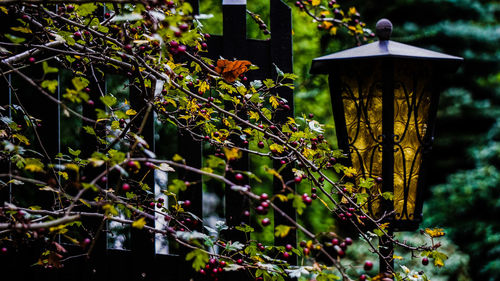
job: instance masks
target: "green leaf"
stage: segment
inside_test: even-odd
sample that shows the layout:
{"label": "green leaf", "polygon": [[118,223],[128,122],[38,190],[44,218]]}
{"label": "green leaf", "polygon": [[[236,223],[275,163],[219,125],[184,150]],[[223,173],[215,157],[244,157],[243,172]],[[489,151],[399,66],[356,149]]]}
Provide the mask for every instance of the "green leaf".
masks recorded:
{"label": "green leaf", "polygon": [[52,73],[56,73],[58,72],[58,68],[52,67],[49,66],[46,60],[42,63],[44,74]]}
{"label": "green leaf", "polygon": [[54,94],[58,86],[58,81],[56,80],[45,80],[41,83],[41,87],[44,88],[49,89],[47,90],[53,94]]}
{"label": "green leaf", "polygon": [[185,191],[187,188],[187,186],[184,181],[178,179],[174,179],[172,182],[172,184],[168,186],[168,190],[173,193],[178,194],[180,190],[181,191]]}
{"label": "green leaf", "polygon": [[26,39],[22,37],[15,36],[10,34],[5,34],[4,36],[9,39],[12,43],[19,44],[25,41]]}
{"label": "green leaf", "polygon": [[301,196],[299,195],[295,195],[293,198],[293,202],[292,206],[296,209],[297,212],[300,216],[303,212],[303,211],[306,207],[305,203],[303,201]]}
{"label": "green leaf", "polygon": [[79,16],[84,17],[92,13],[97,9],[97,5],[92,3],[85,3],[87,4],[83,4],[77,7],[76,11]]}
{"label": "green leaf", "polygon": [[361,205],[367,202],[369,197],[369,194],[365,193],[358,193],[356,194],[357,204],[360,205]]}
{"label": "green leaf", "polygon": [[359,185],[360,187],[368,189],[368,190],[374,186],[374,179],[372,178],[366,178],[368,179],[361,178],[360,181]]}
{"label": "green leaf", "polygon": [[76,77],[72,79],[72,83],[76,90],[79,91],[83,90],[83,89],[89,85],[89,80],[83,77]]}
{"label": "green leaf", "polygon": [[[57,34],[63,38],[68,44],[68,45],[73,46],[75,43],[75,41],[73,37],[72,38],[72,33],[67,31],[61,31],[63,30],[57,32]],[[69,61],[68,57],[70,56],[66,56],[66,57]],[[72,59],[73,61],[76,59]]]}
{"label": "green leaf", "polygon": [[280,237],[282,238],[287,236],[292,227],[285,225],[279,225],[275,227],[275,237]]}
{"label": "green leaf", "polygon": [[242,225],[244,226],[236,226],[235,228],[240,231],[247,233],[250,232],[254,232],[254,228],[253,228],[250,226],[246,224]]}
{"label": "green leaf", "polygon": [[275,85],[274,81],[270,79],[267,79],[263,81],[264,84],[267,88],[271,88],[275,86]]}
{"label": "green leaf", "polygon": [[225,249],[228,251],[238,251],[244,248],[244,244],[241,243],[237,241],[236,241],[232,243],[227,243]]}
{"label": "green leaf", "polygon": [[72,148],[68,147],[68,150],[70,154],[76,157],[78,157],[80,155],[81,151],[82,150],[73,150]]}
{"label": "green leaf", "polygon": [[195,249],[187,254],[186,256],[186,260],[189,261],[189,260],[193,260],[192,268],[198,271],[204,267],[205,265],[209,260],[209,255],[205,252],[199,249]]}
{"label": "green leaf", "polygon": [[391,192],[384,192],[383,194],[382,192],[382,196],[385,200],[389,200],[392,201],[394,197],[394,194]]}
{"label": "green leaf", "polygon": [[111,107],[115,104],[116,104],[117,100],[114,96],[108,95],[100,97],[101,100],[106,106]]}
{"label": "green leaf", "polygon": [[96,135],[95,131],[92,127],[88,126],[84,126],[83,128],[85,131],[87,133],[95,136]]}

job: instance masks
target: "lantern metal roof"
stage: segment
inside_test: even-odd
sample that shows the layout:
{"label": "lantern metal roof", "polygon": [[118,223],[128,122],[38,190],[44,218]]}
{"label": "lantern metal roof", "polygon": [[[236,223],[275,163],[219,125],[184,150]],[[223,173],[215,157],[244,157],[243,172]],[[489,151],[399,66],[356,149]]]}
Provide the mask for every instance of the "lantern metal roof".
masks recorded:
{"label": "lantern metal roof", "polygon": [[463,58],[433,51],[405,44],[389,40],[390,35],[392,32],[392,24],[387,19],[382,19],[377,23],[376,32],[380,40],[369,44],[341,51],[331,54],[316,58],[313,60],[310,73],[314,74],[318,74],[331,72],[331,67],[337,64],[349,61],[369,59],[377,59],[393,58],[408,59],[432,61],[455,70],[463,60]]}

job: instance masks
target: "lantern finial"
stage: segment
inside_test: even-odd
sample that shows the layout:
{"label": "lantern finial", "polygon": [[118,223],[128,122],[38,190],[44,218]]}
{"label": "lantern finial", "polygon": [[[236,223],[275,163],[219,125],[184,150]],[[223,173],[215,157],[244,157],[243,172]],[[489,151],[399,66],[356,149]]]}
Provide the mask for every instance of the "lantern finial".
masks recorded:
{"label": "lantern finial", "polygon": [[381,41],[384,40],[389,40],[392,33],[393,26],[391,22],[387,19],[383,18],[384,19],[380,19],[376,24],[376,34]]}

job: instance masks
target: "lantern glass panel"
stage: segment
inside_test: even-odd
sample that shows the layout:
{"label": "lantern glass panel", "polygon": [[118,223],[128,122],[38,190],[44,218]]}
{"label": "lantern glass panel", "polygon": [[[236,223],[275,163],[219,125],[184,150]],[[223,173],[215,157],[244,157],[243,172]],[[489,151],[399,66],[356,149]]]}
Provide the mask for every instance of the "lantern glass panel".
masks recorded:
{"label": "lantern glass panel", "polygon": [[[427,129],[431,99],[430,79],[431,69],[429,65],[425,63],[418,64],[406,62],[398,62],[393,64],[394,74],[393,80],[394,98],[394,121],[393,147],[394,151],[394,196],[393,200],[396,220],[413,220],[414,216],[422,155],[426,147]],[[348,69],[340,76],[341,86],[341,92],[352,165],[357,170],[356,183],[363,179],[382,177],[383,117],[383,85],[380,60],[356,64]],[[376,217],[380,217],[382,213],[381,201],[382,183],[376,183],[369,191],[371,197],[367,207],[369,212]]]}

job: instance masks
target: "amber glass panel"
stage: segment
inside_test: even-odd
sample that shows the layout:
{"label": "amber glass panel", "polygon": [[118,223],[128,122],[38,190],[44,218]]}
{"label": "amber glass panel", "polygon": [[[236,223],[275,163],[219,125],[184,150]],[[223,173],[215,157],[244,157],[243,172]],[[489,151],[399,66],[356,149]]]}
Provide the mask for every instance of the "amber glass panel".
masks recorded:
{"label": "amber glass panel", "polygon": [[[382,148],[381,144],[382,136],[382,88],[380,72],[375,71],[378,67],[375,65],[365,65],[356,71],[354,70],[348,74],[341,77],[342,85],[342,96],[352,165],[357,170],[356,183],[362,178],[371,178],[381,177],[382,173]],[[370,213],[376,216],[380,215],[380,199],[374,199],[369,201],[367,207]],[[377,198],[382,184],[378,184],[371,189],[372,198]],[[373,73],[373,75],[364,75],[364,73]]]}
{"label": "amber glass panel", "polygon": [[395,66],[395,85],[394,94],[395,98],[394,107],[394,140],[395,144],[394,165],[394,200],[395,218],[399,220],[412,220],[414,215],[420,168],[422,161],[422,153],[424,149],[424,141],[427,130],[427,126],[431,97],[431,91],[429,87],[430,70],[425,64],[415,65],[400,63]]}
{"label": "amber glass panel", "polygon": [[[423,142],[426,132],[431,93],[427,88],[430,72],[426,64],[396,63],[394,70],[394,143],[394,204],[395,216],[397,220],[412,220],[414,214],[420,166],[422,161]],[[347,75],[341,76],[342,86],[342,96],[352,164],[357,172],[357,183],[361,179],[382,177],[382,83],[379,63],[359,64],[358,69],[349,71]],[[367,207],[370,213],[376,217],[381,216],[380,197],[382,184],[376,184],[371,190],[372,197]]]}

